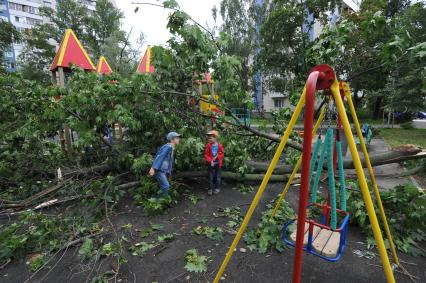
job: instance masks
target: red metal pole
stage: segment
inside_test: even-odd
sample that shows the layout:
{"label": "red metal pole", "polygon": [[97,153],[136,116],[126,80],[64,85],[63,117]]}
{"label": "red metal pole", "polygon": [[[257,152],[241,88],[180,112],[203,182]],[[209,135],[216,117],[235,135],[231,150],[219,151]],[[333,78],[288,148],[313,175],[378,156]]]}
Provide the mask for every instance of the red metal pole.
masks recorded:
{"label": "red metal pole", "polygon": [[304,125],[303,148],[302,162],[301,181],[301,186],[299,196],[298,219],[294,259],[292,279],[293,283],[299,283],[301,279],[303,248],[306,214],[306,208],[308,204],[308,193],[311,151],[312,147],[312,133],[314,109],[314,103],[317,81],[320,75],[320,71],[315,71],[309,74],[306,86],[306,102],[304,116]]}

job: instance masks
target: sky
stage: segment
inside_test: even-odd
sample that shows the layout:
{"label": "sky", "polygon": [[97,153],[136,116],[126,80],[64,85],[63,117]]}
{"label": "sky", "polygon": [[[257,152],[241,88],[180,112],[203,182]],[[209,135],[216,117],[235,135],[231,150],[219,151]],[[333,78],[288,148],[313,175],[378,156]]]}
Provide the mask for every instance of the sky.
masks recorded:
{"label": "sky", "polygon": [[[163,1],[153,0],[116,0],[117,7],[123,12],[125,17],[122,22],[123,29],[128,32],[133,28],[131,36],[131,42],[136,44],[136,40],[142,31],[146,37],[146,42],[143,48],[144,51],[147,45],[164,45],[171,36],[166,27],[168,14],[173,10],[166,9],[159,7],[148,5],[136,5],[131,2],[139,2],[159,4],[161,5]],[[196,21],[202,25],[212,27],[215,25],[211,10],[215,5],[219,9],[220,0],[177,0],[178,3],[181,9],[187,13]],[[138,13],[134,13],[135,7],[139,7]]]}

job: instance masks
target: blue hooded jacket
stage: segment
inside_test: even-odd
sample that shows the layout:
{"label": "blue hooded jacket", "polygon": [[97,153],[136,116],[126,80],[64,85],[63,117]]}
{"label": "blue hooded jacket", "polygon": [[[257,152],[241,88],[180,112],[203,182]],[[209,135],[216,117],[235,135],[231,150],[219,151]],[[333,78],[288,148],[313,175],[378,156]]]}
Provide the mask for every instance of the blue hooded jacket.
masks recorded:
{"label": "blue hooded jacket", "polygon": [[173,147],[170,143],[163,145],[158,151],[153,161],[152,168],[153,168],[158,171],[160,171],[167,174],[171,174],[173,165]]}

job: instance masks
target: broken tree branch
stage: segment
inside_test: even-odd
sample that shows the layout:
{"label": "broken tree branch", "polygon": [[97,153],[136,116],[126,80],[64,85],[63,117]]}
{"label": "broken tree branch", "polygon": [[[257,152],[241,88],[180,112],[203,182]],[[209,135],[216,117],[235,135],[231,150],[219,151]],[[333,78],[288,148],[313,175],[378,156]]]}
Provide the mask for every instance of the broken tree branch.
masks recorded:
{"label": "broken tree branch", "polygon": [[[376,166],[393,163],[398,163],[403,161],[419,159],[426,158],[426,152],[415,146],[411,145],[404,145],[397,147],[393,148],[389,151],[372,155],[369,155],[372,167]],[[255,172],[266,172],[270,162],[265,162],[247,161],[247,165],[251,166]],[[279,174],[291,173],[293,169],[292,165],[283,164],[281,163],[276,166],[274,173]],[[352,158],[344,158],[343,164],[345,169],[354,169],[353,162]],[[362,156],[361,160],[363,167],[366,168],[365,160]],[[323,168],[327,168],[325,164]]]}

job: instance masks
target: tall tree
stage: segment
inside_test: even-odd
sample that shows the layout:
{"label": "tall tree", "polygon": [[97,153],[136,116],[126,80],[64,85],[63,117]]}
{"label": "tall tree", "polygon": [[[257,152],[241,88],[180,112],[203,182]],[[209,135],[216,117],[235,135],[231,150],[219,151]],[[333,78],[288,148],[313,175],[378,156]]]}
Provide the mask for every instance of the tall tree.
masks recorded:
{"label": "tall tree", "polygon": [[[378,118],[384,108],[396,111],[415,111],[424,106],[425,101],[424,89],[425,42],[425,28],[426,10],[424,2],[408,5],[396,5],[403,10],[394,11],[394,1],[364,1],[358,14],[345,15],[335,24],[327,25],[310,50],[309,57],[312,63],[327,63],[336,67],[338,73],[345,74],[340,78],[349,80],[356,94],[359,90],[363,95],[359,97],[355,96],[356,105],[360,104],[365,96],[374,118]],[[389,5],[393,5],[391,14],[387,13]]]}
{"label": "tall tree", "polygon": [[309,40],[309,32],[313,27],[314,23],[318,21],[325,25],[329,20],[328,12],[333,11],[339,6],[341,1],[337,0],[333,1],[322,1],[314,0],[302,1],[294,0],[290,1],[274,0],[266,3],[267,16],[261,30],[262,46],[261,55],[262,69],[267,74],[270,81],[269,87],[277,91],[283,92],[287,91],[290,92],[299,87],[310,67],[306,59],[306,54],[311,44]]}
{"label": "tall tree", "polygon": [[12,24],[1,19],[0,20],[0,58],[3,58],[4,52],[10,49],[12,44],[20,41],[21,40],[21,36],[20,34]]}
{"label": "tall tree", "polygon": [[220,14],[223,20],[223,23],[220,28],[220,31],[227,34],[227,43],[224,48],[223,51],[229,54],[238,56],[243,60],[240,74],[242,85],[245,90],[249,90],[250,81],[252,72],[250,66],[254,56],[255,38],[255,33],[254,6],[253,1],[249,0],[245,0],[241,1],[237,0],[223,0],[220,4]]}

